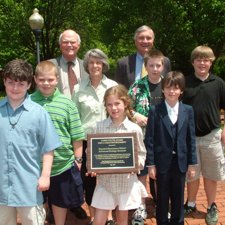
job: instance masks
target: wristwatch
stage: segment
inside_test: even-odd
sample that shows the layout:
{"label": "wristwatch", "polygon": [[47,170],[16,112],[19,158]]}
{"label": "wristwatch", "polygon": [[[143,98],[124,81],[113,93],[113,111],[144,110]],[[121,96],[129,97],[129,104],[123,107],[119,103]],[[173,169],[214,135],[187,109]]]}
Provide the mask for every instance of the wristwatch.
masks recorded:
{"label": "wristwatch", "polygon": [[81,157],[75,157],[75,161],[79,164],[81,164],[83,160],[83,158]]}

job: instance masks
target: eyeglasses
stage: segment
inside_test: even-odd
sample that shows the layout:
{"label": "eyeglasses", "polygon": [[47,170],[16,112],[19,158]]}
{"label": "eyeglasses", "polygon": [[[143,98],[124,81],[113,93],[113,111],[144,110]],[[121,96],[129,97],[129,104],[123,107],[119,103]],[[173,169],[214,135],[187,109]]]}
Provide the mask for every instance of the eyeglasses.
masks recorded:
{"label": "eyeglasses", "polygon": [[196,59],[194,60],[198,63],[208,63],[212,60],[208,59],[204,59],[206,58],[202,59]]}
{"label": "eyeglasses", "polygon": [[62,41],[62,44],[65,45],[69,45],[69,44],[73,45],[77,43],[77,41],[69,41],[66,40]]}

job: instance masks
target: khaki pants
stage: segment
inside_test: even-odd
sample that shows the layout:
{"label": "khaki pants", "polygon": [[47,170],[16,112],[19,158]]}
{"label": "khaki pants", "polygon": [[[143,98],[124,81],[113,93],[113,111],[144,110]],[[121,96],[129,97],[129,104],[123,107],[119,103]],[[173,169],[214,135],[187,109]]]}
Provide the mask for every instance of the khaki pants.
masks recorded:
{"label": "khaki pants", "polygon": [[22,225],[44,225],[46,214],[44,209],[42,205],[38,206],[30,207],[16,207],[4,206],[0,205],[0,225],[17,225],[17,213],[18,213],[21,220]]}

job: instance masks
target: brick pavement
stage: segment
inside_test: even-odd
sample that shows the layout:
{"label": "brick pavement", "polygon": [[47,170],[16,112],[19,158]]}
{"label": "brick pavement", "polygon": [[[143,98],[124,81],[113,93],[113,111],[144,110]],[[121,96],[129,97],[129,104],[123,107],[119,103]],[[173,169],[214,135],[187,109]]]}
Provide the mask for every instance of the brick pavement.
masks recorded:
{"label": "brick pavement", "polygon": [[[197,209],[199,210],[186,218],[185,219],[185,225],[202,225],[206,224],[204,218],[205,220],[205,214],[207,206],[205,194],[203,188],[203,183],[201,179],[201,183],[197,198]],[[219,218],[218,225],[225,225],[225,181],[223,181],[218,183],[218,188],[216,202],[219,212]],[[147,198],[147,209],[148,215],[147,219],[145,223],[147,225],[156,225],[156,221],[154,217],[153,216],[154,208],[153,203],[151,197]],[[80,220],[76,218],[73,214],[69,212],[67,218],[66,225],[87,225],[89,221],[88,219],[84,220]],[[129,218],[131,218],[133,211],[129,211]],[[83,205],[84,208],[87,212],[88,214],[87,205]],[[50,225],[47,222],[46,225]],[[17,224],[20,225],[20,223]]]}

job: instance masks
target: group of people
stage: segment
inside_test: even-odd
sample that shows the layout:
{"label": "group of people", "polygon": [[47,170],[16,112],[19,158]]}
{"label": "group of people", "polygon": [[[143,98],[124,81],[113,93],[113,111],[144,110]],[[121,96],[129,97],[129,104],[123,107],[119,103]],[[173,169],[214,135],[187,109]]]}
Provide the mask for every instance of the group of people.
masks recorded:
{"label": "group of people", "polygon": [[[79,218],[86,218],[86,214],[81,206],[86,200],[90,213],[90,225],[114,225],[112,210],[116,209],[116,221],[118,225],[128,225],[128,210],[135,209],[132,221],[133,225],[142,225],[147,217],[145,199],[148,195],[146,191],[147,176],[149,176],[150,191],[156,205],[156,219],[158,225],[184,225],[184,216],[196,210],[196,200],[200,178],[202,174],[208,206],[206,217],[206,224],[216,224],[218,220],[218,212],[216,203],[216,193],[217,181],[225,179],[223,144],[225,144],[225,131],[221,131],[220,110],[225,108],[225,82],[211,73],[210,69],[215,58],[212,49],[206,46],[198,46],[191,52],[191,60],[194,70],[192,75],[185,77],[181,72],[171,71],[170,60],[154,47],[154,31],[145,25],[138,28],[134,35],[134,42],[137,50],[135,54],[122,58],[118,62],[114,80],[107,78],[106,74],[109,69],[109,63],[106,54],[99,49],[92,49],[87,52],[82,60],[77,57],[81,42],[79,34],[72,30],[66,30],[59,36],[59,44],[62,55],[56,58],[40,62],[36,67],[34,76],[32,66],[28,62],[19,59],[13,60],[6,65],[3,74],[6,97],[0,101],[0,139],[2,144],[0,162],[0,225],[16,225],[16,215],[19,214],[23,225],[43,225],[46,217],[43,203],[48,203],[49,212],[53,213],[55,225],[64,225],[68,208]],[[93,133],[125,133],[128,132],[137,133],[137,148],[139,173],[107,174],[88,174],[86,165],[87,159],[87,135]],[[37,90],[29,96],[28,92],[34,77]],[[184,205],[184,194],[185,182],[187,182],[187,200]]]}

